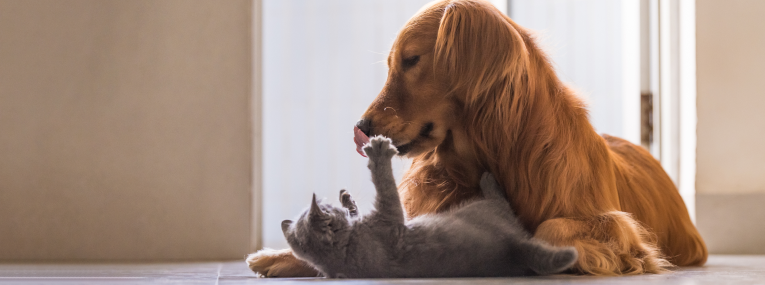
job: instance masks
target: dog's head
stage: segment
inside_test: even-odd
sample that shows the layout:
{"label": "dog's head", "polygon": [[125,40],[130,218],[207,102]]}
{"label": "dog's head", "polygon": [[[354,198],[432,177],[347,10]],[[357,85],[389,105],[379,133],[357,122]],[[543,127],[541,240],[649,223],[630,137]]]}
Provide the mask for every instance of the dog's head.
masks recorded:
{"label": "dog's head", "polygon": [[475,0],[448,0],[433,2],[420,10],[405,26],[396,39],[387,59],[389,70],[386,84],[356,125],[356,141],[359,146],[364,142],[362,133],[367,136],[382,135],[391,138],[401,155],[414,156],[432,150],[446,139],[449,133],[459,128],[464,128],[478,120],[473,113],[482,113],[480,109],[509,107],[497,103],[498,96],[512,96],[504,93],[510,90],[514,76],[519,78],[528,63],[528,58],[523,40],[514,23],[488,2]]}

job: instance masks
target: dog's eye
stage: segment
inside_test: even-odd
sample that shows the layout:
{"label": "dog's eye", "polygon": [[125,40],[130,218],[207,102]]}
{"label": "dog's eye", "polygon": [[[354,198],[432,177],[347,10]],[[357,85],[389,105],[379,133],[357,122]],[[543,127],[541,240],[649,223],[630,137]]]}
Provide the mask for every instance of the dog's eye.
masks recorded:
{"label": "dog's eye", "polygon": [[417,64],[420,58],[420,56],[414,56],[407,58],[403,59],[402,64],[405,69],[408,68],[409,68]]}

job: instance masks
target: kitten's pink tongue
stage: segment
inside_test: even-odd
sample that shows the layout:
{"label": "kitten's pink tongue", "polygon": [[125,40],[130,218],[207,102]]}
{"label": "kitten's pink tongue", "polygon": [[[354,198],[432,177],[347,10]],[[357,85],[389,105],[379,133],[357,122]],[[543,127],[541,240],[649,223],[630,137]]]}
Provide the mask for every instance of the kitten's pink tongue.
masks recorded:
{"label": "kitten's pink tongue", "polygon": [[363,146],[369,142],[369,138],[356,126],[354,126],[354,143],[355,143],[357,147],[356,149],[358,153],[364,157],[367,157],[362,149]]}

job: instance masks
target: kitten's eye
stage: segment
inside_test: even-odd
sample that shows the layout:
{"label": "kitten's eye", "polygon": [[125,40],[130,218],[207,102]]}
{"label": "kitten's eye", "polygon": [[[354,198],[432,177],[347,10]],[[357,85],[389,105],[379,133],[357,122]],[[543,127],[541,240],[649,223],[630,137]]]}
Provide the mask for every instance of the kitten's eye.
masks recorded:
{"label": "kitten's eye", "polygon": [[418,62],[420,58],[420,56],[411,56],[413,57],[406,58],[402,60],[402,64],[405,69],[415,66]]}

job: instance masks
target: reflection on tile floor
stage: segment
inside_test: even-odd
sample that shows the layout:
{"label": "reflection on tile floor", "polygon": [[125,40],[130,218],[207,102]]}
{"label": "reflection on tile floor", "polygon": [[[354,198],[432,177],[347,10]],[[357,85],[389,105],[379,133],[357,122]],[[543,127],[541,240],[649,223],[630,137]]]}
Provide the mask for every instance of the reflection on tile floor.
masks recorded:
{"label": "reflection on tile floor", "polygon": [[151,283],[174,284],[286,284],[316,282],[327,285],[336,283],[351,284],[435,284],[443,285],[472,283],[480,285],[487,284],[648,284],[765,284],[765,256],[731,256],[717,255],[711,256],[706,266],[694,268],[680,268],[671,273],[659,275],[648,275],[625,277],[595,277],[562,275],[543,277],[446,279],[386,279],[346,280],[315,278],[275,279],[258,278],[247,268],[243,261],[217,262],[122,264],[118,263],[102,264],[52,264],[6,263],[0,264],[0,284],[142,284]]}

